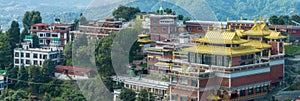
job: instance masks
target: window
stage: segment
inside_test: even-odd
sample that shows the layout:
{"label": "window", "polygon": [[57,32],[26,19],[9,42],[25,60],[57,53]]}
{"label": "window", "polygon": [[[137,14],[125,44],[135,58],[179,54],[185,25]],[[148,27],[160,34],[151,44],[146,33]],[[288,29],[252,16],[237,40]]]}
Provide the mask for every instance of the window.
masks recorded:
{"label": "window", "polygon": [[245,90],[240,90],[240,96],[245,96],[246,94]]}
{"label": "window", "polygon": [[186,96],[181,96],[180,99],[180,101],[188,101],[188,97]]}
{"label": "window", "polygon": [[19,52],[15,52],[15,57],[19,57]]}
{"label": "window", "polygon": [[23,58],[22,60],[21,58],[21,64],[25,63],[24,62]]}
{"label": "window", "polygon": [[197,87],[198,85],[198,84],[197,80],[192,80],[191,82],[191,86]]}
{"label": "window", "polygon": [[52,34],[52,37],[58,37],[58,34]]}
{"label": "window", "polygon": [[38,58],[38,54],[33,54],[33,58]]}
{"label": "window", "polygon": [[26,64],[30,64],[30,60],[26,60]]}
{"label": "window", "polygon": [[24,53],[22,51],[21,56],[22,57],[24,57]]}
{"label": "window", "polygon": [[157,32],[157,27],[153,27],[152,30],[152,32]]}
{"label": "window", "polygon": [[194,63],[196,62],[195,59],[196,61],[195,56],[197,54],[194,53],[189,53],[189,62]]}
{"label": "window", "polygon": [[188,31],[191,32],[192,31],[192,27],[188,27]]}
{"label": "window", "polygon": [[40,61],[40,65],[42,65],[42,61]]}
{"label": "window", "polygon": [[198,101],[198,99],[196,98],[191,98],[191,101]]}
{"label": "window", "polygon": [[203,27],[199,26],[198,25],[197,30],[202,30],[202,28]]}
{"label": "window", "polygon": [[252,95],[254,93],[252,88],[248,89],[248,95]]}
{"label": "window", "polygon": [[162,32],[167,32],[167,28],[165,27],[163,27],[162,30]]}
{"label": "window", "polygon": [[196,63],[202,64],[202,60],[203,62],[202,58],[202,54],[197,54],[197,56],[196,60],[197,58]]}
{"label": "window", "polygon": [[152,62],[154,61],[154,58],[149,58],[149,61]]}
{"label": "window", "polygon": [[33,63],[34,65],[38,65],[38,61],[36,60],[34,60]]}
{"label": "window", "polygon": [[19,64],[19,59],[15,59],[15,63],[18,64]]}
{"label": "window", "polygon": [[261,91],[261,87],[257,87],[256,89],[256,93],[260,93]]}
{"label": "window", "polygon": [[223,56],[216,56],[216,65],[219,66],[224,66]]}
{"label": "window", "polygon": [[171,98],[173,101],[177,101],[178,99],[177,95],[173,95],[172,93]]}
{"label": "window", "polygon": [[263,88],[263,92],[267,92],[268,90],[268,86],[264,86]]}
{"label": "window", "polygon": [[30,53],[26,53],[26,58],[30,58]]}
{"label": "window", "polygon": [[188,79],[184,77],[180,77],[180,84],[188,84]]}
{"label": "window", "polygon": [[39,57],[39,59],[42,59],[42,54],[40,54]]}
{"label": "window", "polygon": [[283,47],[283,43],[281,41],[279,44],[280,49],[281,48]]}
{"label": "window", "polygon": [[241,60],[246,60],[247,59],[246,55],[242,55],[241,58]]}
{"label": "window", "polygon": [[43,59],[47,59],[47,55],[43,55]]}
{"label": "window", "polygon": [[254,58],[253,54],[249,54],[248,57],[248,59],[253,59]]}
{"label": "window", "polygon": [[152,63],[150,66],[149,64],[150,70],[154,70],[154,65]]}
{"label": "window", "polygon": [[50,33],[46,33],[46,37],[50,37]]}
{"label": "window", "polygon": [[39,40],[40,44],[43,44],[45,42],[43,40]]}
{"label": "window", "polygon": [[172,76],[171,80],[172,78],[172,82],[177,83],[178,81],[176,80],[178,80],[177,76]]}

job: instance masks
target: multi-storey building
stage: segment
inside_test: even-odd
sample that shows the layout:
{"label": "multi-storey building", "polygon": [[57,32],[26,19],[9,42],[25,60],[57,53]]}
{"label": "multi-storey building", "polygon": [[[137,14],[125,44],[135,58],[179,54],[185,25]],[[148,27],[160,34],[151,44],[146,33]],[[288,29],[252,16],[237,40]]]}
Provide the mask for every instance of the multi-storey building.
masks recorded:
{"label": "multi-storey building", "polygon": [[14,66],[22,66],[20,65],[28,66],[33,65],[42,66],[44,61],[48,59],[50,59],[55,63],[59,63],[60,61],[60,52],[59,50],[55,50],[51,48],[33,48],[30,46],[32,42],[28,41],[27,41],[23,43],[22,44],[22,48],[15,48],[14,51]]}
{"label": "multi-storey building", "polygon": [[36,24],[32,25],[30,29],[31,33],[32,34],[37,35],[39,38],[39,42],[42,47],[62,47],[66,45],[67,43],[71,38],[69,31],[75,30],[74,29],[73,24],[68,24],[54,23],[49,25],[44,23],[38,23],[40,24]]}
{"label": "multi-storey building", "polygon": [[257,98],[268,93],[271,86],[277,85],[282,82],[284,75],[284,42],[281,40],[287,37],[281,36],[280,32],[270,31],[265,22],[258,24],[254,20],[254,26],[249,30],[241,33],[246,39],[241,39],[237,32],[229,30],[225,31],[217,31],[215,30],[207,32],[204,38],[200,38],[193,40],[198,43],[195,46],[183,49],[183,50],[188,52],[188,57],[187,61],[176,62],[176,59],[169,65],[170,71],[169,73],[171,86],[170,95],[171,100],[184,101],[215,100],[248,100]]}
{"label": "multi-storey building", "polygon": [[177,16],[175,15],[159,14],[151,14],[150,17],[150,32],[151,40],[158,41],[165,41],[167,39],[172,39],[178,31],[177,30]]}
{"label": "multi-storey building", "polygon": [[85,34],[86,35],[90,38],[95,39],[103,38],[104,37],[119,31],[122,29],[123,22],[121,21],[117,21],[113,19],[109,18],[104,19],[106,20],[90,21],[88,25],[79,25],[79,27],[77,31],[71,31],[70,33],[76,38],[77,36]]}

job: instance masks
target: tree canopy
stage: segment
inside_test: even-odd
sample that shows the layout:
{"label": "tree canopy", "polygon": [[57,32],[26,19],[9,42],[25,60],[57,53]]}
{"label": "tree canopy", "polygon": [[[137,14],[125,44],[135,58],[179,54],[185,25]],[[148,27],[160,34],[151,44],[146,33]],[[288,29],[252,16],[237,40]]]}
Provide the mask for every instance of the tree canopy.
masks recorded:
{"label": "tree canopy", "polygon": [[154,97],[152,93],[150,92],[148,92],[144,89],[143,89],[139,92],[138,96],[137,101],[154,101],[155,98]]}
{"label": "tree canopy", "polygon": [[32,12],[28,11],[24,14],[24,15],[22,20],[24,28],[25,30],[25,28],[29,29],[31,25],[38,23],[42,23],[42,19],[41,15],[39,11],[30,11]]}
{"label": "tree canopy", "polygon": [[129,20],[134,19],[137,13],[141,12],[139,8],[129,7],[125,7],[127,6],[120,5],[117,9],[113,11],[113,16],[118,19],[121,18],[125,19],[127,21],[131,21]]}
{"label": "tree canopy", "polygon": [[124,91],[123,89],[119,95],[120,99],[124,101],[135,101],[136,99],[136,95],[135,91],[134,91],[130,89],[124,89]]}

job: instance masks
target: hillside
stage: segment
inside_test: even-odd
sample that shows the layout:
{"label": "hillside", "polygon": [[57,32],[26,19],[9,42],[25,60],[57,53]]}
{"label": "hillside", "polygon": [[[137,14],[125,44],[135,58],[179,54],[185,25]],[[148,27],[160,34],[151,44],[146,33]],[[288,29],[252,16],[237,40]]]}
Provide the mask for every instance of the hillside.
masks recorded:
{"label": "hillside", "polygon": [[74,18],[78,18],[79,14],[83,12],[88,19],[101,19],[106,16],[111,15],[111,12],[119,5],[125,5],[135,7],[139,7],[142,11],[151,12],[156,11],[161,4],[165,8],[171,8],[177,12],[177,14],[184,14],[185,16],[189,16],[194,19],[203,20],[226,20],[227,16],[230,19],[239,19],[241,15],[245,18],[251,19],[256,18],[260,16],[267,18],[273,15],[282,15],[286,14],[291,15],[300,13],[300,0],[63,0],[65,1],[57,0],[0,0],[0,25],[4,27],[4,30],[7,29],[11,21],[14,20],[21,21],[23,15],[26,11],[37,10],[41,11],[43,22],[48,23],[53,22],[54,17],[59,17],[63,18],[67,22],[71,22]]}

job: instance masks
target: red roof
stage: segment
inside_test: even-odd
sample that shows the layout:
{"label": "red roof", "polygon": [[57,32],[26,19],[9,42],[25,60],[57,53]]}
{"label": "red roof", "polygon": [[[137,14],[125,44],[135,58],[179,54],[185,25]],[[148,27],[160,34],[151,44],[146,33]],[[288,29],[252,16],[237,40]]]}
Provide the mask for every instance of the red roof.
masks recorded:
{"label": "red roof", "polygon": [[35,24],[32,26],[50,26],[48,24],[42,23],[37,23],[39,24]]}
{"label": "red roof", "polygon": [[90,72],[91,70],[92,69],[85,68],[81,68],[69,66],[65,66],[59,65],[54,68],[59,69],[61,69],[75,71],[86,72]]}

